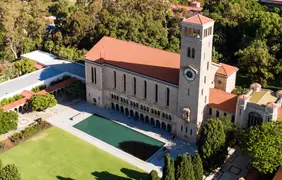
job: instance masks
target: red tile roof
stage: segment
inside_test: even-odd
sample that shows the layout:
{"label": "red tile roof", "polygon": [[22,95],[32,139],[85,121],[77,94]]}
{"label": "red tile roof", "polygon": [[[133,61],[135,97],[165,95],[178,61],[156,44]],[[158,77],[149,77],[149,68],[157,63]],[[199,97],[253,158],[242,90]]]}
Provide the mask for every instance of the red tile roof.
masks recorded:
{"label": "red tile roof", "polygon": [[60,88],[64,87],[69,84],[77,80],[77,79],[73,77],[71,78],[66,80],[58,83],[43,90],[36,93],[37,94],[45,94],[53,91]]}
{"label": "red tile roof", "polygon": [[217,74],[227,76],[229,76],[235,72],[238,71],[238,68],[233,66],[221,63],[219,63],[220,66],[218,70],[217,69]]}
{"label": "red tile roof", "polygon": [[35,94],[33,92],[26,90],[25,90],[20,94],[22,95],[27,99],[31,99],[31,97]]}
{"label": "red tile roof", "polygon": [[37,63],[35,65],[36,69],[38,69],[39,70],[44,68],[45,67]]}
{"label": "red tile roof", "polygon": [[[178,84],[179,78],[180,56],[179,54],[166,51],[146,46],[132,42],[129,42],[105,36],[89,51],[87,53],[84,57],[85,60],[92,61],[101,64],[105,63],[135,72],[168,82],[175,84]],[[229,67],[233,67],[233,69],[238,69],[229,65],[227,66]],[[221,63],[222,66],[226,64]],[[229,69],[228,67],[228,73]]]}
{"label": "red tile roof", "polygon": [[191,17],[184,20],[182,21],[189,23],[201,25],[206,24],[213,21],[213,19],[211,19],[200,14],[196,14],[198,15],[195,15]]}
{"label": "red tile roof", "polygon": [[9,104],[2,107],[1,108],[5,111],[7,111],[21,105],[26,103],[28,100],[27,98],[24,98],[20,99],[14,102]]}
{"label": "red tile roof", "polygon": [[219,89],[211,88],[210,87],[209,105],[211,107],[219,109],[223,111],[230,112],[230,113],[234,113],[236,112],[237,96],[233,94],[225,92],[225,91]]}
{"label": "red tile roof", "polygon": [[281,180],[282,178],[282,164],[276,173],[273,179],[274,180]]}
{"label": "red tile roof", "polygon": [[169,7],[172,9],[185,9],[187,11],[200,11],[198,12],[202,11],[202,8],[200,7],[196,7],[184,5],[173,4]]}

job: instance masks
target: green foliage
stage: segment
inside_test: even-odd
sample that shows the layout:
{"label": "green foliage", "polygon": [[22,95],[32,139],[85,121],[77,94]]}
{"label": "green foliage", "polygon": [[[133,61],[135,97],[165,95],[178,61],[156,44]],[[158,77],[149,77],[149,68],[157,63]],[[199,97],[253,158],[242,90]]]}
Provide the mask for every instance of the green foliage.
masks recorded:
{"label": "green foliage", "polygon": [[13,72],[16,77],[18,77],[25,74],[30,73],[34,71],[36,71],[35,64],[35,62],[29,59],[24,59],[16,61],[14,65],[12,67]]}
{"label": "green foliage", "polygon": [[72,98],[85,98],[86,90],[85,84],[81,81],[75,81],[73,82],[67,86],[65,88],[65,93],[67,97]]}
{"label": "green foliage", "polygon": [[18,133],[16,133],[9,137],[9,139],[13,142],[17,143],[21,140],[27,138],[36,133],[45,129],[49,128],[52,125],[46,121],[39,121],[39,122],[33,125],[29,126],[20,132]]}
{"label": "green foliage", "polygon": [[20,174],[17,168],[14,164],[9,164],[7,165],[3,168],[0,170],[0,180],[21,180]]}
{"label": "green foliage", "polygon": [[0,102],[0,107],[7,105],[20,99],[24,98],[24,96],[20,94],[14,96],[13,97],[7,98],[2,99]]}
{"label": "green foliage", "polygon": [[32,89],[31,91],[35,93],[36,93],[44,89],[46,89],[46,85],[40,85],[42,86],[37,86],[33,88]]}
{"label": "green foliage", "polygon": [[149,176],[148,180],[160,180],[160,179],[156,170],[152,170],[149,175]]}
{"label": "green foliage", "polygon": [[172,160],[170,156],[167,152],[165,155],[165,158],[163,170],[163,175],[162,179],[165,180],[175,180],[175,175],[174,162],[173,158]]}
{"label": "green foliage", "polygon": [[32,110],[35,111],[42,111],[48,109],[46,108],[54,107],[57,103],[57,101],[53,95],[49,94],[44,94],[46,95],[35,95],[31,98],[30,102]]}
{"label": "green foliage", "polygon": [[199,154],[200,154],[203,160],[204,164],[204,168],[208,170],[220,166],[223,162],[225,158],[227,149],[226,144],[226,139],[225,130],[223,124],[220,120],[216,119],[208,119],[208,120],[202,127],[200,131],[200,137],[198,143]]}
{"label": "green foliage", "polygon": [[246,150],[251,158],[252,159],[251,164],[255,168],[260,172],[265,174],[272,173],[282,164],[282,155],[281,151],[282,143],[282,123],[278,121],[272,121],[270,122],[266,122],[259,126],[255,126],[251,127],[249,132],[247,133],[245,138],[246,142]]}
{"label": "green foliage", "polygon": [[245,88],[238,86],[233,90],[232,89],[232,93],[238,95],[246,94],[249,90],[249,88]]}
{"label": "green foliage", "polygon": [[17,127],[18,118],[18,114],[17,113],[13,111],[5,112],[1,110],[0,111],[0,134],[4,134],[12,130],[15,130]]}
{"label": "green foliage", "polygon": [[[6,147],[4,142],[0,142],[0,150],[2,150]],[[2,162],[0,160],[0,170],[2,167],[2,163],[1,165]]]}
{"label": "green foliage", "polygon": [[177,173],[177,175],[175,179],[180,180],[195,180],[194,174],[193,167],[191,159],[191,157],[186,155],[184,155],[183,154],[182,159],[180,163],[180,166],[178,166]]}
{"label": "green foliage", "polygon": [[70,76],[66,75],[64,76],[63,77],[58,79],[51,82],[50,85],[52,86],[66,80],[72,78]]}
{"label": "green foliage", "polygon": [[195,180],[202,180],[203,178],[204,173],[202,161],[200,155],[197,153],[193,155],[192,158],[192,162],[194,174]]}
{"label": "green foliage", "polygon": [[258,82],[262,84],[264,86],[266,86],[268,81],[274,79],[275,75],[277,75],[281,70],[281,62],[277,61],[274,56],[270,54],[269,49],[269,48],[266,43],[266,41],[256,40],[255,39],[249,46],[242,50],[239,50],[236,54],[239,58],[240,68],[245,71],[248,72],[249,76],[253,82]]}

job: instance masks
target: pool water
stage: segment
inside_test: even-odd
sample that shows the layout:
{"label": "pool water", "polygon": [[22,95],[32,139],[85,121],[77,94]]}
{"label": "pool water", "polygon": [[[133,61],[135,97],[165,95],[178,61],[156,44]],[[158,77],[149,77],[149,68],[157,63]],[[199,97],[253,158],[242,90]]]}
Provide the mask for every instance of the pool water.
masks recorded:
{"label": "pool water", "polygon": [[107,143],[132,155],[136,157],[145,161],[149,158],[164,145],[164,143],[126,127],[110,120],[96,115],[92,115],[86,119],[72,126],[86,133]]}

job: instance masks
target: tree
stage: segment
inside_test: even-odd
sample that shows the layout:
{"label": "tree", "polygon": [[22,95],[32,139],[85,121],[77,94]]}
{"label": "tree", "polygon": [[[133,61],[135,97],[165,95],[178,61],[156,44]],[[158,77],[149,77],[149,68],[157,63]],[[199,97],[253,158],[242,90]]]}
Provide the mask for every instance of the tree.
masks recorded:
{"label": "tree", "polygon": [[251,127],[249,132],[247,133],[245,138],[246,142],[246,150],[248,154],[252,159],[251,164],[255,168],[260,172],[265,174],[269,173],[273,173],[282,163],[282,123],[278,121],[269,121],[271,122],[266,122],[261,125]]}
{"label": "tree", "polygon": [[17,168],[14,164],[9,164],[7,165],[3,168],[0,170],[0,180],[21,180],[20,174]]}
{"label": "tree", "polygon": [[35,62],[29,59],[21,59],[23,60],[16,61],[14,65],[13,64],[12,69],[13,71],[15,76],[17,77],[25,74],[30,73],[36,70],[35,66]]}
{"label": "tree", "polygon": [[163,175],[162,179],[165,180],[175,180],[175,175],[174,164],[174,160],[172,159],[171,158],[169,154],[167,152],[165,155],[165,158],[163,170]]}
{"label": "tree", "polygon": [[199,154],[200,154],[202,159],[203,159],[204,164],[204,168],[208,170],[220,166],[223,162],[225,158],[227,149],[226,144],[226,137],[224,129],[224,127],[221,121],[217,119],[208,119],[208,120],[202,127],[200,131],[200,137],[198,143]]}
{"label": "tree", "polygon": [[178,180],[195,180],[194,174],[193,167],[191,159],[191,157],[186,155],[183,155],[180,167],[181,175],[182,176],[178,177]]}
{"label": "tree", "polygon": [[55,99],[54,95],[48,94],[44,94],[46,95],[35,95],[32,97],[30,103],[31,101],[31,107],[33,111],[42,111],[47,109],[48,108],[53,107],[57,104],[57,100]]}
{"label": "tree", "polygon": [[149,175],[149,180],[160,180],[160,179],[156,170],[152,170]]}
{"label": "tree", "polygon": [[204,173],[202,161],[200,155],[197,153],[192,156],[192,161],[194,174],[195,180],[202,180],[203,178]]}
{"label": "tree", "polygon": [[249,74],[249,76],[253,82],[257,82],[260,83],[264,86],[266,86],[269,80],[273,80],[275,75],[276,75],[280,72],[281,68],[281,64],[280,62],[276,60],[274,56],[270,54],[269,49],[268,45],[267,47],[266,41],[256,40],[255,40],[246,48],[242,50],[239,50],[236,54],[239,58],[239,63],[241,68],[246,70]]}
{"label": "tree", "polygon": [[85,84],[81,81],[75,81],[70,84],[65,88],[65,92],[66,96],[70,97],[71,98],[85,98],[86,91],[85,86]]}
{"label": "tree", "polygon": [[0,111],[0,134],[4,134],[12,130],[13,130],[17,129],[18,121],[18,115],[17,113],[13,111],[5,112],[1,110]]}

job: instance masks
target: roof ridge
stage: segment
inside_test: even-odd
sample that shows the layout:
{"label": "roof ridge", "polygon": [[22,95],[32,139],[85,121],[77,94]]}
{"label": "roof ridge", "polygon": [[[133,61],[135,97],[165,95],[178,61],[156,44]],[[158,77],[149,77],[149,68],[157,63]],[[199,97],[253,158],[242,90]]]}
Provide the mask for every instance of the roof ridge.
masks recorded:
{"label": "roof ridge", "polygon": [[109,38],[120,41],[129,43],[138,45],[139,46],[144,46],[144,47],[157,50],[162,51],[173,54],[180,55],[180,53],[173,52],[162,49],[156,48],[146,45],[134,42],[134,41],[121,40],[121,39],[116,38],[108,36],[104,36],[103,39],[104,37]]}
{"label": "roof ridge", "polygon": [[199,14],[197,15],[201,23],[202,25],[203,23],[201,19]]}

